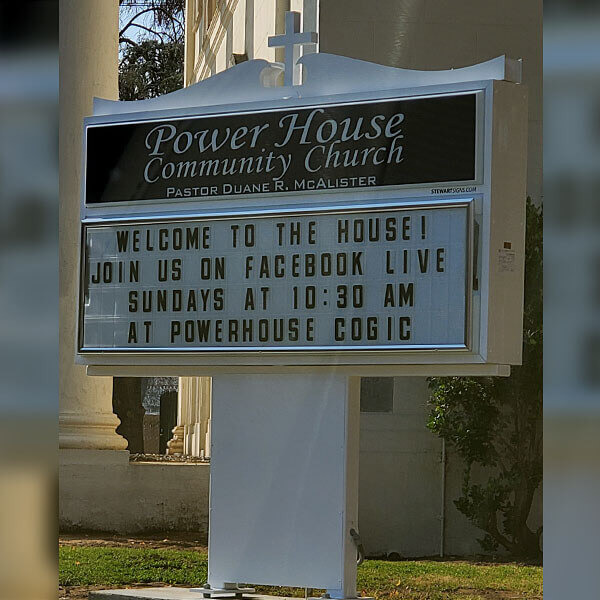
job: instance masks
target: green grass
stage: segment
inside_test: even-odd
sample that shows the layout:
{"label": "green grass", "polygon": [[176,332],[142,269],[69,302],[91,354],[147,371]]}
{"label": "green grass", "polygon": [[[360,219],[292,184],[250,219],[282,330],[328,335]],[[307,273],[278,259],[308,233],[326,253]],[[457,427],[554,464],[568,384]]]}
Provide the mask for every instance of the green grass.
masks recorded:
{"label": "green grass", "polygon": [[77,547],[61,546],[59,550],[59,583],[66,586],[77,585],[123,585],[137,583],[161,582],[174,585],[196,585],[205,581],[207,576],[207,555],[192,551],[111,547]]}
{"label": "green grass", "polygon": [[[396,562],[368,560],[358,570],[358,589],[365,595],[371,595],[382,600],[494,600],[522,599],[535,600],[542,597],[542,568],[511,563],[499,564],[481,564],[462,561],[400,561]],[[128,548],[118,547],[76,547],[62,546],[60,550],[59,572],[60,584],[64,586],[85,585],[125,586],[129,584],[158,583],[183,586],[195,586],[205,582],[207,571],[207,556],[194,551]],[[281,595],[303,595],[303,590],[259,587],[260,592]]]}

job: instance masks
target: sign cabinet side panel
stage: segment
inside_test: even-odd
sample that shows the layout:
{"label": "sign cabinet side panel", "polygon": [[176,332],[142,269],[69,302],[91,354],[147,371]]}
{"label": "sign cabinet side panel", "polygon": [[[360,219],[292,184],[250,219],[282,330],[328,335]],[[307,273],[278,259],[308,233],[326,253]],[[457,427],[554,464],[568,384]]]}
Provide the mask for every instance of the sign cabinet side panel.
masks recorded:
{"label": "sign cabinet side panel", "polygon": [[499,81],[493,83],[493,102],[491,216],[492,227],[490,240],[489,277],[488,361],[509,364],[522,364],[522,334],[525,248],[525,221],[527,162],[527,92],[525,86]]}

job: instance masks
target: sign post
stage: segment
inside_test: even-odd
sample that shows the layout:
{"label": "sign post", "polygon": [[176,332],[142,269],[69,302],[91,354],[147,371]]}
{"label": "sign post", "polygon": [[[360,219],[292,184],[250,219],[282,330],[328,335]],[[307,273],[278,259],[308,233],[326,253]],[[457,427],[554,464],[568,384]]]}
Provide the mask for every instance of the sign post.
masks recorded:
{"label": "sign post", "polygon": [[[359,385],[360,375],[506,375],[521,359],[526,151],[526,94],[519,82],[519,64],[503,57],[474,67],[434,73],[406,71],[325,54],[309,54],[300,59],[287,54],[284,87],[266,87],[279,67],[260,60],[246,62],[186,89],[152,100],[133,102],[96,101],[94,116],[85,120],[81,237],[80,306],[76,359],[92,376],[213,375],[209,581],[200,591],[206,596],[244,593],[241,582],[326,589],[334,599],[356,597],[356,555],[361,546],[357,520]],[[299,33],[298,17],[289,13],[284,37],[271,39],[270,46],[316,42],[316,35]],[[307,70],[300,86],[297,62]]]}
{"label": "sign post", "polygon": [[236,587],[239,582],[326,589],[332,598],[356,598],[357,549],[349,531],[358,531],[359,378],[342,375],[274,375],[237,375],[217,376],[213,380],[212,438],[208,583],[213,590]]}

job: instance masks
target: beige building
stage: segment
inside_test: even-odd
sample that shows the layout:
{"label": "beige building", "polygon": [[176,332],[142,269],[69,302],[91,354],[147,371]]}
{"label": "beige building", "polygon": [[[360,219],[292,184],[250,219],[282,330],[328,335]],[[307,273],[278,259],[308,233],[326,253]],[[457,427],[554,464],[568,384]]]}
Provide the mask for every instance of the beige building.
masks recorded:
{"label": "beige building", "polygon": [[[188,0],[186,18],[185,85],[191,85],[246,59],[264,59],[271,62],[283,62],[282,50],[268,47],[268,37],[284,32],[284,13],[290,9],[301,13],[303,31],[318,31],[320,40],[319,51],[346,56],[390,66],[421,70],[443,70],[471,65],[502,55],[523,59],[523,81],[529,91],[529,123],[528,194],[536,203],[541,200],[542,1],[474,2],[459,0],[450,3],[437,0],[379,0],[370,3],[354,0]],[[426,429],[428,389],[426,378],[404,377],[391,380],[363,380],[361,411],[360,500],[360,528],[367,552],[372,554],[429,555],[438,553],[467,554],[481,551],[476,539],[482,535],[456,509],[452,501],[460,495],[462,471],[458,459],[444,450],[443,443]],[[541,497],[536,499],[531,521],[541,521]],[[185,390],[192,384],[182,380]]]}
{"label": "beige building", "polygon": [[284,32],[284,11],[293,10],[302,13],[302,30],[318,32],[320,36],[319,51],[336,54],[389,66],[421,70],[440,70],[468,66],[502,55],[523,59],[523,83],[528,87],[529,107],[528,194],[535,201],[540,201],[542,190],[542,1],[494,0],[445,2],[438,0],[376,0],[372,2],[357,0],[187,0],[186,20],[185,85],[189,85],[222,71],[243,59],[283,60],[282,49],[268,48],[267,37]]}
{"label": "beige building", "polygon": [[[62,527],[128,532],[177,529],[205,531],[208,517],[208,465],[129,463],[125,440],[114,432],[118,422],[111,408],[112,379],[86,377],[83,367],[73,365],[76,304],[81,135],[82,117],[91,114],[92,97],[117,98],[118,0],[61,0],[61,79],[60,202],[61,211],[60,480],[60,522]],[[417,69],[445,69],[473,64],[503,54],[524,60],[524,82],[529,86],[529,164],[528,193],[537,201],[541,196],[541,2],[494,1],[378,0],[369,3],[355,0],[188,0],[186,15],[185,85],[190,85],[246,59],[283,60],[279,49],[268,48],[267,37],[282,32],[286,10],[300,11],[304,30],[319,31],[320,50],[393,66]],[[461,466],[452,453],[447,456],[441,441],[424,428],[427,416],[427,380],[414,377],[364,381],[361,423],[360,489],[360,530],[368,553],[412,556],[479,553],[479,534],[454,507],[452,500],[460,494]],[[180,381],[178,423],[169,447],[171,452],[205,456],[210,446],[210,379],[184,378]],[[541,501],[537,498],[532,521],[540,522]]]}

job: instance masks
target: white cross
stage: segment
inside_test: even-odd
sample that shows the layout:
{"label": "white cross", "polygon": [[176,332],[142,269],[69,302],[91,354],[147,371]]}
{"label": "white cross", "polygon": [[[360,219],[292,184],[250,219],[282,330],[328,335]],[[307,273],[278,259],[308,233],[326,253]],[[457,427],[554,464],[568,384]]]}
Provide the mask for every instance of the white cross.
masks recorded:
{"label": "white cross", "polygon": [[314,32],[300,32],[300,12],[288,11],[285,16],[285,33],[281,35],[268,37],[268,47],[282,47],[285,49],[284,62],[285,67],[284,74],[284,86],[300,85],[300,67],[296,64],[300,56],[300,46],[307,44],[314,44],[318,42],[318,34]]}

